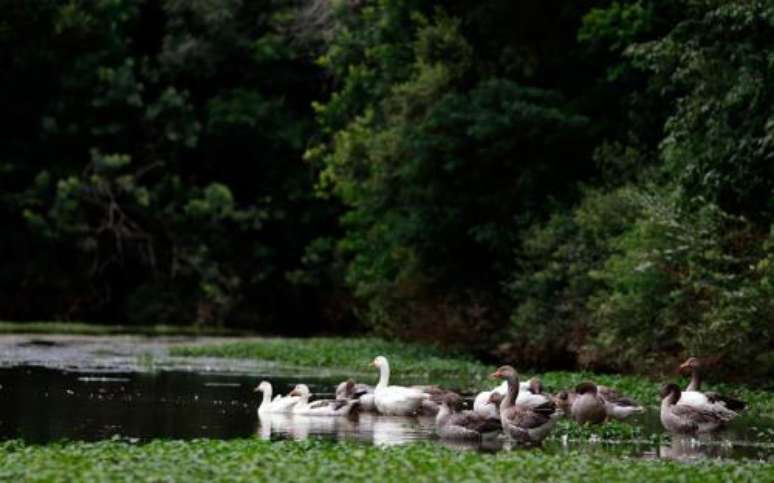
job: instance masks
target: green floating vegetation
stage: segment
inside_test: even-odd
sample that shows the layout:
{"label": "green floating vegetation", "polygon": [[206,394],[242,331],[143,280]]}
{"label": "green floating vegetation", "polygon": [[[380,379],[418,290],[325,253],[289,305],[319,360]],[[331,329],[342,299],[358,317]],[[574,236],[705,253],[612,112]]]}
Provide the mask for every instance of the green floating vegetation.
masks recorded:
{"label": "green floating vegetation", "polygon": [[[350,371],[354,377],[366,374],[372,378],[374,373],[368,366],[376,355],[384,355],[389,358],[392,369],[392,377],[396,382],[435,383],[468,392],[490,388],[500,383],[486,379],[487,375],[495,369],[495,365],[486,365],[466,355],[447,352],[437,347],[414,343],[386,341],[378,338],[267,338],[267,339],[192,346],[178,346],[171,348],[172,355],[256,359],[303,367],[337,368]],[[646,405],[658,404],[659,382],[640,376],[581,372],[553,371],[538,374],[549,391],[571,388],[581,381],[590,380],[600,384],[610,386]],[[705,384],[707,390],[715,390],[734,395],[748,402],[751,414],[774,417],[774,391],[754,389],[741,385],[719,384]],[[528,377],[535,374],[525,370],[522,377]],[[687,385],[687,379],[681,379],[680,385]]]}
{"label": "green floating vegetation", "polygon": [[62,482],[87,481],[345,481],[373,481],[376,475],[379,481],[551,481],[559,482],[614,481],[639,482],[664,481],[697,482],[774,481],[774,465],[750,460],[728,461],[703,460],[690,464],[664,460],[644,460],[630,457],[606,458],[594,453],[565,452],[549,453],[540,449],[523,449],[493,454],[454,451],[431,443],[420,443],[404,446],[381,448],[355,443],[313,440],[272,442],[254,439],[229,440],[153,441],[146,444],[137,444],[121,441],[59,443],[45,446],[28,445],[19,441],[0,443],[0,480]]}

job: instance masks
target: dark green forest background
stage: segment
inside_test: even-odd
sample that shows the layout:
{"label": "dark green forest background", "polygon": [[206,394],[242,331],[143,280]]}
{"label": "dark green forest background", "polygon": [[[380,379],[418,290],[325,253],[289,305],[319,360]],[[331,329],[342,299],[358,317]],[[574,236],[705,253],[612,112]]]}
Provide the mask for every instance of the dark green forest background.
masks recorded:
{"label": "dark green forest background", "polygon": [[512,1],[334,0],[297,1],[201,0],[0,0],[0,98],[5,122],[0,134],[0,254],[0,318],[16,320],[80,320],[128,324],[193,324],[289,334],[373,332],[382,336],[431,341],[527,366],[652,371],[688,354],[701,355],[745,374],[772,374],[774,317],[774,4],[771,0]]}

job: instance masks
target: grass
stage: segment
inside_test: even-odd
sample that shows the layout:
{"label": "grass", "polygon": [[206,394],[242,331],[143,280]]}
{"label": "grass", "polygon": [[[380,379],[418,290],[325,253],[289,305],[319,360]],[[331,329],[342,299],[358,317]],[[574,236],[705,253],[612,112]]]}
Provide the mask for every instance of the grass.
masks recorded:
{"label": "grass", "polygon": [[672,481],[709,483],[720,482],[774,481],[774,464],[750,461],[698,461],[689,465],[665,460],[644,460],[630,457],[606,458],[592,452],[560,452],[551,454],[539,449],[522,449],[489,454],[455,451],[430,443],[419,443],[406,446],[379,448],[356,443],[313,440],[272,442],[255,439],[232,440],[154,441],[142,444],[119,441],[57,443],[45,446],[28,445],[19,441],[0,443],[0,481],[38,481],[53,482],[98,481],[289,481],[297,482],[316,481],[534,481],[579,482],[591,481],[628,482]]}
{"label": "grass", "polygon": [[[439,383],[447,387],[469,392],[491,387],[495,384],[486,378],[495,368],[464,355],[445,352],[437,348],[419,344],[386,341],[375,338],[310,338],[306,339],[273,338],[257,341],[242,341],[200,346],[178,346],[171,349],[173,355],[256,359],[303,367],[336,368],[347,370],[359,380],[371,381],[375,380],[375,371],[367,367],[376,355],[384,355],[389,358],[392,370],[392,379],[398,383]],[[572,387],[582,380],[590,380],[613,387],[644,404],[655,405],[659,403],[658,396],[659,382],[641,376],[579,372],[553,371],[538,374],[546,386],[551,391]],[[706,390],[715,390],[734,395],[748,402],[751,409],[750,414],[774,417],[774,391],[755,389],[741,385],[717,384],[706,384]],[[687,385],[687,379],[680,379],[680,385]]]}
{"label": "grass", "polygon": [[130,334],[156,336],[171,335],[195,335],[202,336],[209,335],[213,336],[240,335],[245,333],[224,328],[168,325],[161,324],[157,325],[130,326],[122,325],[108,325],[78,322],[37,321],[23,322],[0,321],[0,334],[42,334],[83,335],[115,335]]}

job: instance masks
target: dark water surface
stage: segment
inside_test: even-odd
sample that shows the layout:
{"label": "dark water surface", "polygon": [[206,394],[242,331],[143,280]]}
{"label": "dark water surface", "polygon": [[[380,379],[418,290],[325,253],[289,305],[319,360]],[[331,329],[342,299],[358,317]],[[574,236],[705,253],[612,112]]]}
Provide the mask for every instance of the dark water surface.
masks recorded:
{"label": "dark water surface", "polygon": [[[301,380],[295,377],[172,370],[132,372],[83,371],[30,366],[0,368],[0,439],[20,438],[30,442],[42,443],[59,440],[98,440],[118,437],[142,440],[157,438],[182,439],[203,437],[224,439],[246,437],[259,437],[267,439],[304,439],[310,437],[353,440],[380,445],[402,444],[410,441],[434,439],[433,419],[390,417],[362,414],[347,418],[311,417],[280,415],[259,419],[256,410],[261,395],[252,391],[262,378],[271,381],[276,391],[286,393]],[[748,421],[744,415],[721,437],[699,441],[688,438],[661,438],[662,432],[655,409],[635,422],[642,428],[642,440],[637,442],[581,441],[567,437],[556,431],[553,439],[544,444],[544,451],[565,451],[569,449],[648,458],[747,458],[772,460],[772,444],[757,437],[761,430],[760,421]],[[321,377],[316,379],[307,374],[303,379],[318,396],[328,397],[338,379]],[[477,445],[439,442],[453,448],[492,451],[510,447],[508,442],[499,437]]]}

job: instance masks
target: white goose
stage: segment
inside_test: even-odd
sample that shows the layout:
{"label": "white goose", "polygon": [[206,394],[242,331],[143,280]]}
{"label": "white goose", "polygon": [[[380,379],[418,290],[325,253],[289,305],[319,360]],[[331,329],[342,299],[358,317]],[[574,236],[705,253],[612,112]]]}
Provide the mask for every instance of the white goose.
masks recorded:
{"label": "white goose", "polygon": [[254,391],[262,393],[262,400],[258,410],[258,414],[279,413],[289,413],[300,399],[299,397],[290,395],[290,394],[286,396],[276,395],[272,401],[273,386],[267,381],[261,381]]}
{"label": "white goose", "polygon": [[400,416],[414,415],[421,409],[423,400],[430,396],[418,389],[400,386],[389,386],[390,368],[387,359],[383,356],[377,356],[372,363],[372,366],[376,367],[379,371],[380,375],[378,383],[374,390],[374,402],[377,409],[381,414]]}
{"label": "white goose", "polygon": [[294,396],[298,396],[299,400],[292,409],[293,415],[322,416],[347,416],[357,404],[357,400],[317,400],[310,403],[309,399],[311,395],[310,391],[307,385],[303,384],[299,384],[288,394]]}

